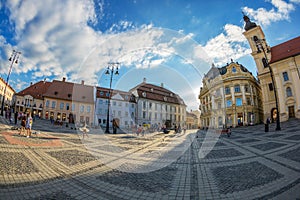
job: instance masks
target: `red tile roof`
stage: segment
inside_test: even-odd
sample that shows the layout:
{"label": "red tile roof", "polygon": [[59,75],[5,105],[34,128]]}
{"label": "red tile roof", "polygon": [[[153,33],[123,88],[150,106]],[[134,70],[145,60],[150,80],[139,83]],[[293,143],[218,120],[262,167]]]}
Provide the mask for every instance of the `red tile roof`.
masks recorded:
{"label": "red tile roof", "polygon": [[270,63],[274,63],[281,60],[294,56],[299,55],[300,53],[300,36],[295,38],[280,44],[275,46],[271,48],[271,59]]}
{"label": "red tile roof", "polygon": [[53,80],[52,84],[51,85],[48,89],[44,96],[47,97],[58,99],[73,101],[89,103],[93,103],[94,101],[93,94],[94,96],[93,87],[93,86],[78,84],[73,83],[64,81]]}
{"label": "red tile roof", "polygon": [[129,91],[137,90],[138,94],[138,96],[142,98],[154,100],[159,101],[176,104],[185,104],[181,97],[178,95],[167,89],[163,87],[162,87],[147,83],[142,83]]}
{"label": "red tile roof", "polygon": [[31,85],[25,89],[17,93],[16,95],[20,96],[31,95],[33,98],[38,99],[43,99],[43,96],[52,83],[50,82],[42,81],[40,81],[36,83]]}
{"label": "red tile roof", "polygon": [[67,100],[72,101],[72,95],[74,83],[68,82],[63,81],[53,80],[51,85],[48,89],[44,95],[45,97],[49,97],[51,98]]}

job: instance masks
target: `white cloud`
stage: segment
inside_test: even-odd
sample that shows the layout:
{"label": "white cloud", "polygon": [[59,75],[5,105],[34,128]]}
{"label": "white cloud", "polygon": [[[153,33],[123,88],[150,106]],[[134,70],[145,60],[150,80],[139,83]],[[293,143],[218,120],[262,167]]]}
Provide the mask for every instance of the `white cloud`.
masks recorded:
{"label": "white cloud", "polygon": [[230,24],[226,24],[224,27],[224,32],[213,38],[208,41],[205,46],[204,49],[207,53],[214,61],[216,65],[222,65],[230,61],[228,60],[233,59],[235,60],[246,55],[250,53],[250,51],[247,46],[247,42],[246,38],[242,35],[243,30],[242,28],[235,25]]}
{"label": "white cloud", "polygon": [[290,2],[295,3],[300,3],[300,0],[290,0]]}
{"label": "white cloud", "polygon": [[[120,61],[124,66],[134,65],[139,68],[155,67],[167,62],[172,55],[180,56],[185,62],[197,67],[201,66],[202,61],[211,62],[211,57],[217,65],[227,63],[230,58],[237,59],[250,53],[246,40],[242,34],[242,28],[231,24],[226,24],[222,33],[209,40],[204,48],[193,40],[194,34],[183,34],[183,30],[177,31],[153,27],[153,23],[137,27],[132,22],[123,20],[114,24],[110,31],[103,33],[95,30],[88,24],[95,23],[104,16],[104,2],[102,1],[95,5],[93,0],[64,1],[56,0],[43,1],[37,0],[23,0],[9,1],[7,5],[11,12],[10,19],[15,25],[17,46],[22,53],[22,67],[16,68],[14,72],[20,73],[32,72],[34,78],[39,79],[53,76],[60,79],[64,75],[71,81],[77,81],[83,79],[88,83],[96,83],[98,78],[96,74],[102,69],[106,67],[108,62]],[[244,11],[251,16],[255,16],[259,20],[261,14],[265,15],[262,22],[266,25],[276,18],[288,19],[289,13],[294,9],[292,4],[279,0],[273,0],[272,3],[276,9],[266,10],[262,8],[255,10],[245,7]],[[0,38],[1,44],[6,42],[4,38]]]}
{"label": "white cloud", "polygon": [[282,0],[271,0],[271,4],[275,7],[267,11],[265,8],[259,8],[256,10],[252,9],[254,8],[244,7],[243,10],[249,17],[254,19],[257,23],[263,26],[267,26],[269,25],[273,22],[284,20],[289,20],[289,14],[295,9],[293,4],[292,3],[288,3]]}
{"label": "white cloud", "polygon": [[35,71],[34,75],[37,77],[49,76],[50,73],[53,76],[60,76],[77,71],[79,66],[87,52],[91,49],[95,47],[98,41],[98,34],[88,26],[88,22],[95,22],[95,17],[93,1],[67,1],[51,0],[47,1],[31,0],[26,1],[9,1],[7,6],[11,11],[10,20],[15,23],[16,36],[15,37],[18,43],[18,48],[23,52],[22,61],[23,67],[15,70],[16,73],[25,73],[29,71]]}
{"label": "white cloud", "polygon": [[[243,29],[240,27],[235,25],[229,24],[225,24],[224,28],[222,33],[211,39],[207,42],[204,48],[208,54],[214,61],[216,65],[223,65],[228,62],[231,58],[235,60],[251,53],[246,40],[242,33]],[[243,9],[244,12],[258,24],[263,26],[267,26],[276,21],[285,20],[289,20],[289,14],[295,9],[293,3],[288,3],[282,0],[272,0],[271,3],[274,7],[267,11],[265,8],[259,8],[255,11],[253,8],[245,7]],[[289,1],[295,3],[300,2],[299,0]]]}

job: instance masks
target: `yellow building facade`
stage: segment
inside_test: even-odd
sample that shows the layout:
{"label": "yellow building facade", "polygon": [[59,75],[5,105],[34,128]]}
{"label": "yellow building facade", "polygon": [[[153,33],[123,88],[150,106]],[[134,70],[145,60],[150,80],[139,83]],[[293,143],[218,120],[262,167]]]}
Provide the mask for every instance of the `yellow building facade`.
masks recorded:
{"label": "yellow building facade", "polygon": [[262,112],[261,91],[259,83],[255,78],[243,65],[233,62],[225,66],[220,68],[213,66],[205,76],[202,81],[203,86],[201,87],[199,96],[200,104],[199,108],[201,112],[200,119],[202,128],[213,128],[232,127],[248,125],[253,125],[261,122],[262,118]]}
{"label": "yellow building facade", "polygon": [[[246,23],[244,35],[247,39],[250,45],[252,52],[251,54],[255,61],[258,72],[258,78],[260,82],[262,90],[262,96],[263,112],[264,122],[269,117],[273,122],[277,121],[277,108],[278,108],[280,115],[280,121],[285,121],[291,118],[300,118],[300,37],[298,37],[272,47],[268,45],[263,31],[262,31],[261,27],[250,21],[248,17],[244,15],[244,19]],[[276,99],[277,101],[277,107],[276,105]]]}
{"label": "yellow building facade", "polygon": [[[2,105],[3,97],[4,96],[5,96],[4,99],[4,110],[5,110],[9,107],[11,106],[14,94],[15,94],[15,90],[9,85],[6,85],[6,81],[2,78],[0,78],[0,100],[1,104],[0,105]],[[0,108],[1,110],[1,106]]]}
{"label": "yellow building facade", "polygon": [[44,105],[43,109],[44,111],[43,118],[47,119],[51,119],[58,122],[63,122],[81,124],[85,123],[88,125],[94,125],[94,94],[95,94],[93,86],[85,85],[83,81],[79,84],[68,82],[63,77],[63,81],[53,80],[51,84],[43,96],[43,105]]}
{"label": "yellow building facade", "polygon": [[85,85],[83,81],[80,84],[69,82],[68,83],[64,77],[62,81],[56,80],[51,81],[53,82],[40,81],[34,84],[31,84],[30,86],[19,92],[15,94],[16,103],[15,105],[16,111],[23,113],[27,113],[31,112],[34,117],[38,117],[49,120],[51,119],[55,122],[59,123],[74,123],[81,124],[85,123],[88,125],[94,125],[94,103],[95,89],[93,86]]}

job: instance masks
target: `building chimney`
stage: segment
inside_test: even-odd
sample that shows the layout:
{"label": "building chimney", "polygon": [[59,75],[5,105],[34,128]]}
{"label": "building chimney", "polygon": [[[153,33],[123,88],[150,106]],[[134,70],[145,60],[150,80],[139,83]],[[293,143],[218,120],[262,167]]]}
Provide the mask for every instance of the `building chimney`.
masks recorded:
{"label": "building chimney", "polygon": [[84,80],[82,80],[81,83],[81,85],[84,85]]}
{"label": "building chimney", "polygon": [[161,87],[164,87],[164,85],[165,84],[161,83]]}
{"label": "building chimney", "polygon": [[146,78],[144,77],[143,79],[143,83],[146,83]]}
{"label": "building chimney", "polygon": [[66,80],[66,78],[64,76],[62,80],[64,83]]}

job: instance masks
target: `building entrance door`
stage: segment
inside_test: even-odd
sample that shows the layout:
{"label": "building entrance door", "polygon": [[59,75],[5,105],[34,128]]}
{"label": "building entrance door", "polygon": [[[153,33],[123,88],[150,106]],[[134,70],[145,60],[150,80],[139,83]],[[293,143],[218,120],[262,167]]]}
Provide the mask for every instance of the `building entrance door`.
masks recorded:
{"label": "building entrance door", "polygon": [[289,106],[288,108],[289,118],[294,118],[295,117],[294,106]]}

